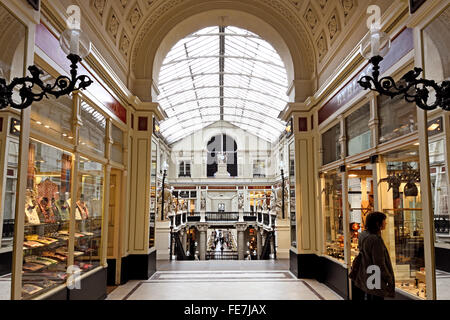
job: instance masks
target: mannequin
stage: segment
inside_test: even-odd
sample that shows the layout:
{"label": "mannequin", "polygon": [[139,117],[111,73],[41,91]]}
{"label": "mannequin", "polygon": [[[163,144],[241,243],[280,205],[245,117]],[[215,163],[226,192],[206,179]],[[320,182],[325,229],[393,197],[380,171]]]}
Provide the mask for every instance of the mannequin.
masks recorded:
{"label": "mannequin", "polygon": [[61,193],[59,197],[59,200],[55,201],[55,204],[58,210],[60,215],[60,219],[63,221],[65,221],[69,220],[70,216],[70,207],[66,200],[68,193],[68,192],[64,193]]}

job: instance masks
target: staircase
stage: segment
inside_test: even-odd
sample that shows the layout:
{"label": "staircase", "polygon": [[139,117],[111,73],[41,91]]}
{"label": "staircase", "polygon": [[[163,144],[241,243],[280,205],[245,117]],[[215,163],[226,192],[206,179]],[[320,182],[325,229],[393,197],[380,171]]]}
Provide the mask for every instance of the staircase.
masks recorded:
{"label": "staircase", "polygon": [[173,233],[173,234],[175,245],[175,249],[174,249],[177,261],[178,260],[189,260],[189,258],[186,254],[183,247],[182,242],[181,240],[178,232]]}
{"label": "staircase", "polygon": [[267,260],[270,258],[271,248],[271,242],[273,238],[273,233],[271,232],[269,232],[266,237],[265,241],[261,254],[260,259],[263,260]]}

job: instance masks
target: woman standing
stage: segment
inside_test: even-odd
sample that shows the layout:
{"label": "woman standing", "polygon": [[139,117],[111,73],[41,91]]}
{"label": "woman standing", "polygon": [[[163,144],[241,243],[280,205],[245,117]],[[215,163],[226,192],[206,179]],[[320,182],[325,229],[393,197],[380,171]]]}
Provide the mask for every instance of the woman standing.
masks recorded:
{"label": "woman standing", "polygon": [[365,292],[368,300],[384,300],[385,297],[395,297],[395,279],[389,253],[381,236],[381,231],[385,229],[386,225],[386,214],[379,212],[372,212],[367,215],[364,236],[362,233],[359,240],[360,244],[361,264],[357,271],[356,277],[354,280],[356,286]]}

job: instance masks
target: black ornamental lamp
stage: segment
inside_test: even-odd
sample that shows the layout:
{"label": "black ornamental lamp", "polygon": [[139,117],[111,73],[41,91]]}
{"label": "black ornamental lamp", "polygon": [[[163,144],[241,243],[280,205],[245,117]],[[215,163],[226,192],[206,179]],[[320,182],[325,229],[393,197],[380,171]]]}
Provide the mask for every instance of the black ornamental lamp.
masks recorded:
{"label": "black ornamental lamp", "polygon": [[[51,95],[57,98],[71,93],[77,90],[85,89],[92,84],[92,80],[86,75],[78,75],[78,65],[84,57],[90,53],[91,47],[91,43],[86,35],[79,29],[67,29],[61,34],[60,45],[62,49],[66,54],[71,63],[70,76],[60,76],[56,79],[54,84],[44,84],[40,77],[44,72],[34,65],[28,67],[31,76],[20,78],[13,78],[10,84],[6,84],[6,79],[0,78],[0,110],[9,106],[16,109],[25,109],[31,105],[34,101],[40,101],[45,97]],[[15,98],[15,92],[19,97]]]}
{"label": "black ornamental lamp", "polygon": [[[399,96],[403,97],[407,102],[414,103],[420,108],[426,110],[432,110],[439,107],[446,111],[450,111],[450,81],[444,81],[439,84],[432,80],[419,78],[423,69],[415,67],[414,69],[409,71],[396,83],[392,77],[388,76],[380,78],[380,64],[384,57],[389,51],[391,44],[389,36],[375,27],[371,27],[370,32],[362,41],[360,47],[360,52],[363,57],[367,59],[372,66],[372,75],[365,75],[357,82],[362,88],[372,90],[384,95],[390,96],[392,98]],[[431,97],[434,92],[434,98]]]}

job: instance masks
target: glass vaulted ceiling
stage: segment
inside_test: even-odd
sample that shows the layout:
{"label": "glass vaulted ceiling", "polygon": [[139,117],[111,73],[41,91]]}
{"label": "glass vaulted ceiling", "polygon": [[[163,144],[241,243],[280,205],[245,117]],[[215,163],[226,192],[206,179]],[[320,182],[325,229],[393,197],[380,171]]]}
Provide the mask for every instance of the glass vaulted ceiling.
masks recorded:
{"label": "glass vaulted ceiling", "polygon": [[215,122],[222,120],[233,124],[270,142],[274,142],[285,128],[285,123],[277,118],[281,110],[287,105],[287,77],[285,67],[279,55],[271,45],[257,35],[246,30],[235,27],[220,27],[216,26],[203,29],[188,36],[177,43],[168,54],[163,63],[160,73],[159,84],[160,94],[158,98],[161,106],[167,113],[168,119],[161,124],[161,132],[170,145],[182,138]]}

